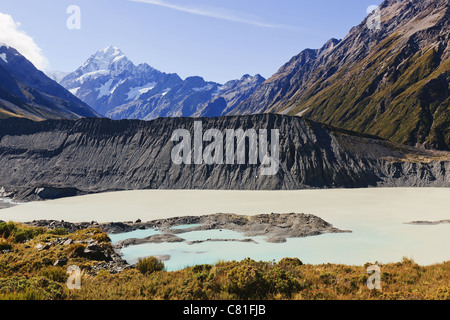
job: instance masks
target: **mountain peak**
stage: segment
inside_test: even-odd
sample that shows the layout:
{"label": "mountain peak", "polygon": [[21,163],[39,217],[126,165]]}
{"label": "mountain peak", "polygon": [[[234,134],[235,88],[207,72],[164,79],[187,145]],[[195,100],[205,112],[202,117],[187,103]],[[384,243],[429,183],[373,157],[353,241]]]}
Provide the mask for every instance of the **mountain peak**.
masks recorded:
{"label": "mountain peak", "polygon": [[119,48],[112,46],[108,47],[98,51],[88,59],[85,63],[81,68],[81,71],[84,73],[88,72],[103,71],[110,71],[121,72],[125,68],[132,63]]}
{"label": "mountain peak", "polygon": [[106,52],[107,51],[112,51],[110,50],[117,52],[121,52],[121,51],[118,47],[111,45],[102,50]]}
{"label": "mountain peak", "polygon": [[118,47],[112,46],[108,46],[108,47],[98,51],[98,52],[94,54],[94,56],[113,57],[118,57],[125,56],[125,55]]}
{"label": "mountain peak", "polygon": [[83,83],[89,79],[96,79],[103,76],[108,76],[117,77],[126,71],[135,69],[134,65],[118,47],[110,46],[98,51],[88,58],[84,64],[73,73],[69,75],[67,79],[65,78],[61,84],[66,87],[69,82],[75,81],[78,85]]}
{"label": "mountain peak", "polygon": [[262,79],[266,80],[259,74],[255,74],[254,76],[249,75],[251,74],[246,74],[241,77],[241,81],[250,80],[258,80]]}

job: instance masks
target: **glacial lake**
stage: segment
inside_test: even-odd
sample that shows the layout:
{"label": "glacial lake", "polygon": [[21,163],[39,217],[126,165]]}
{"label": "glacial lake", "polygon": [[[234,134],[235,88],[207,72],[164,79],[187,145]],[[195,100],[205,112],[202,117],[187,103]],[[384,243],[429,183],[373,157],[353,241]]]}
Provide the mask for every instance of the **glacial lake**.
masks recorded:
{"label": "glacial lake", "polygon": [[[352,224],[353,233],[325,234],[303,238],[290,238],[284,243],[269,243],[264,240],[265,237],[251,237],[255,242],[242,242],[232,241],[208,242],[189,244],[185,242],[173,243],[150,243],[131,246],[122,249],[123,258],[130,263],[136,263],[139,257],[169,255],[170,259],[164,262],[167,270],[171,271],[198,264],[213,264],[221,260],[241,260],[249,257],[255,260],[277,261],[285,257],[297,257],[305,263],[316,264],[328,262],[361,265],[367,262],[392,262],[401,261],[403,257],[413,258],[417,263],[430,264],[440,261],[437,253],[441,253],[442,261],[450,259],[448,247],[450,240],[450,224],[434,225],[418,225],[400,224],[393,226],[387,220],[378,224]],[[215,239],[249,239],[242,234],[234,231],[223,230],[213,230],[188,232],[176,235],[188,241]],[[112,239],[135,237],[135,231],[118,235],[112,235]],[[151,235],[158,231],[149,229],[146,234]]]}
{"label": "glacial lake", "polygon": [[[254,237],[255,242],[206,242],[189,245],[185,242],[178,243],[144,244],[122,248],[123,257],[132,264],[140,257],[155,255],[170,255],[170,259],[164,262],[168,270],[175,270],[188,266],[205,263],[213,264],[220,260],[239,260],[249,257],[255,260],[277,261],[284,257],[297,257],[306,264],[337,263],[356,265],[379,262],[384,263],[401,261],[403,257],[412,258],[423,266],[450,260],[450,224],[426,225],[405,224],[412,221],[434,221],[450,219],[450,188],[371,188],[366,189],[345,189],[278,191],[221,191],[199,190],[149,190],[116,192],[25,204],[0,210],[0,220],[11,220],[20,222],[42,219],[52,219],[76,222],[83,221],[113,222],[141,220],[146,221],[178,216],[199,215],[218,213],[233,213],[246,215],[295,212],[313,214],[320,217],[342,230],[351,230],[351,233],[324,234],[312,237],[289,239],[284,243],[266,243],[263,237]],[[188,241],[211,239],[244,239],[244,235],[229,230],[188,231],[177,235]],[[111,235],[113,241],[150,236],[155,230],[137,230],[127,234]]]}

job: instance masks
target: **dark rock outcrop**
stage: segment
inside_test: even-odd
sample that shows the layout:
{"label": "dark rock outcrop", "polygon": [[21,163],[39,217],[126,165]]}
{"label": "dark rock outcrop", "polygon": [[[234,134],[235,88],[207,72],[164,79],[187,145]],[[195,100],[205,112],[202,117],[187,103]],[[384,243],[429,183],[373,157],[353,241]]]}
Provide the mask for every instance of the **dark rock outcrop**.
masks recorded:
{"label": "dark rock outcrop", "polygon": [[[286,242],[286,238],[294,238],[314,236],[326,233],[346,233],[351,231],[338,229],[329,223],[319,217],[309,214],[298,213],[280,214],[262,214],[253,216],[249,216],[230,214],[219,213],[210,215],[177,217],[155,220],[140,224],[140,227],[144,227],[147,229],[159,229],[162,233],[143,238],[131,238],[120,241],[114,245],[117,250],[128,246],[149,243],[184,242],[183,234],[188,232],[206,230],[229,230],[238,232],[249,238],[242,239],[228,238],[212,238],[201,240],[186,241],[187,244],[193,245],[205,242],[226,242],[230,241],[247,242],[253,242],[258,243],[251,237],[264,236],[266,242],[280,243]],[[191,228],[171,229],[176,226],[186,225],[186,221],[193,225]],[[110,224],[103,224],[101,228],[108,226]]]}
{"label": "dark rock outcrop", "polygon": [[92,260],[99,261],[108,261],[112,260],[111,256],[110,256],[109,252],[101,248],[97,243],[93,242],[94,243],[89,243],[84,250],[83,255],[84,256]]}
{"label": "dark rock outcrop", "polygon": [[27,223],[27,224],[34,227],[44,227],[51,230],[54,229],[60,229],[64,228],[65,229],[70,233],[75,232],[75,231],[93,227],[94,228],[98,228],[99,224],[94,221],[90,222],[87,222],[73,223],[65,221],[47,220],[35,220],[33,221]]}
{"label": "dark rock outcrop", "polygon": [[115,248],[118,249],[133,245],[137,245],[147,243],[166,243],[181,242],[185,241],[185,240],[175,235],[171,234],[159,234],[144,238],[132,238],[124,240],[121,241],[116,244],[115,243]]}

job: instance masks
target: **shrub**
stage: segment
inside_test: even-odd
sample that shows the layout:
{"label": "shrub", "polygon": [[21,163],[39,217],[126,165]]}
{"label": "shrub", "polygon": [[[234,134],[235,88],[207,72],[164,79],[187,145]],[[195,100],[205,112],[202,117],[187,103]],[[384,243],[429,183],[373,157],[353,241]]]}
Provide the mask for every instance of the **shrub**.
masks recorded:
{"label": "shrub", "polygon": [[14,277],[0,278],[0,299],[17,299],[36,300],[47,299],[51,300],[64,298],[63,286],[59,283],[41,276],[34,276],[30,278],[23,276],[12,276]]}
{"label": "shrub", "polygon": [[5,250],[11,250],[12,248],[13,234],[10,234],[6,239],[4,234],[0,239],[0,251]]}
{"label": "shrub", "polygon": [[110,272],[106,270],[99,270],[96,276],[98,280],[99,279],[103,279],[102,280],[106,279],[110,276]]}
{"label": "shrub", "polygon": [[28,240],[32,239],[36,236],[35,231],[36,230],[29,228],[25,229],[21,229],[19,227],[14,235],[14,238],[15,242],[19,243],[24,242]]}
{"label": "shrub", "polygon": [[287,296],[290,298],[293,293],[303,288],[298,281],[290,272],[280,268],[281,267],[273,267],[264,274],[264,279],[267,281],[269,292],[273,294],[279,293]]}
{"label": "shrub", "polygon": [[7,238],[17,230],[17,228],[14,223],[10,222],[6,223],[7,222],[1,222],[0,225],[0,234],[4,237],[2,238]]}
{"label": "shrub", "polygon": [[47,257],[43,257],[40,261],[35,261],[37,262],[44,266],[49,266],[53,264],[53,260],[51,258]]}
{"label": "shrub", "polygon": [[303,265],[303,263],[300,259],[296,258],[282,258],[278,263],[279,266],[283,268],[294,268],[294,269],[299,266]]}
{"label": "shrub", "polygon": [[12,248],[11,242],[6,239],[5,240],[2,236],[2,238],[0,238],[0,251],[7,250],[11,250]]}
{"label": "shrub", "polygon": [[91,238],[99,243],[101,243],[106,242],[107,243],[111,242],[111,240],[107,234],[102,232],[101,233],[97,233],[92,236]]}
{"label": "shrub", "polygon": [[44,232],[42,228],[22,228],[12,222],[0,222],[0,234],[3,238],[7,238],[12,237],[13,242],[19,243],[24,242],[31,239],[40,234]]}
{"label": "shrub", "polygon": [[48,234],[55,235],[66,235],[70,232],[66,231],[68,230],[64,228],[53,228],[55,229],[51,229],[47,231]]}
{"label": "shrub", "polygon": [[44,296],[40,291],[36,290],[27,290],[24,292],[20,292],[4,293],[0,293],[0,300],[44,300]]}
{"label": "shrub", "polygon": [[445,300],[450,300],[450,285],[446,285],[448,286],[438,288],[437,291],[437,295],[438,299]]}
{"label": "shrub", "polygon": [[197,265],[192,268],[193,277],[201,281],[203,281],[209,278],[210,274],[210,270],[212,269],[212,266],[207,264],[202,264],[204,265]]}
{"label": "shrub", "polygon": [[139,258],[137,265],[136,263],[136,268],[143,274],[149,274],[158,271],[163,271],[165,267],[163,262],[159,260],[155,257],[151,256],[152,257],[143,258]]}
{"label": "shrub", "polygon": [[262,299],[266,295],[268,287],[268,283],[264,278],[260,270],[255,267],[250,265],[245,264],[243,265],[239,265],[233,268],[227,273],[225,283],[225,288],[229,293],[234,294],[240,299]]}
{"label": "shrub", "polygon": [[63,283],[67,281],[68,276],[67,272],[63,268],[59,267],[50,266],[41,270],[40,275],[48,279],[56,282]]}
{"label": "shrub", "polygon": [[80,240],[82,240],[80,241],[92,239],[98,242],[98,243],[103,242],[110,242],[106,238],[110,239],[109,238],[101,229],[97,228],[88,228],[86,229],[78,230],[72,233],[71,235],[71,239],[75,241]]}
{"label": "shrub", "polygon": [[212,266],[207,264],[203,264],[201,265],[197,265],[193,267],[192,266],[192,271],[195,273],[199,273],[205,271],[210,271],[212,267]]}
{"label": "shrub", "polygon": [[337,278],[337,274],[333,272],[321,272],[319,276],[319,281],[327,286],[331,286],[330,285],[336,284]]}

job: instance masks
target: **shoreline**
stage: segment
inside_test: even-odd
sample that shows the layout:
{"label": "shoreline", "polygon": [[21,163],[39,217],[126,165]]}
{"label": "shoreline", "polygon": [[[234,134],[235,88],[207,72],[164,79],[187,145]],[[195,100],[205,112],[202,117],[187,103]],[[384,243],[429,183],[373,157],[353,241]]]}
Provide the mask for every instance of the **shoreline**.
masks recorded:
{"label": "shoreline", "polygon": [[[209,230],[217,230],[225,225],[219,225],[214,228],[208,225],[196,226],[190,228],[170,229],[179,226],[184,226],[184,223],[191,222],[191,217],[181,217],[144,222],[132,222],[130,221],[121,223],[113,222],[100,224],[96,222],[70,223],[62,221],[46,220],[42,220],[25,223],[24,224],[36,227],[44,227],[50,229],[60,228],[65,227],[70,233],[88,228],[98,228],[108,234],[112,234],[125,233],[138,230],[142,230],[147,228],[160,227],[163,233],[143,238],[128,238],[112,244],[116,257],[115,263],[110,266],[111,270],[115,270],[116,265],[122,267],[126,265],[133,266],[137,263],[138,258],[128,259],[124,259],[122,249],[132,246],[145,244],[184,243],[190,246],[205,243],[220,243],[235,242],[261,244],[282,244],[286,241],[271,241],[259,239],[259,243],[252,237],[239,239],[227,238],[218,239],[210,238],[203,240],[186,240],[182,238],[183,234],[194,231]],[[352,231],[346,230],[340,230],[331,226],[331,231],[326,230],[322,232],[291,238],[300,238],[313,237],[333,233],[352,233]],[[437,222],[429,221],[415,221],[404,224],[423,225],[436,225],[450,223],[449,219]],[[419,265],[424,267],[427,266],[437,265],[449,262],[450,258],[434,261],[436,262],[422,264],[414,260],[414,258],[405,256],[401,259],[412,259]],[[153,254],[151,255],[144,255],[139,258],[144,258],[152,256],[163,262],[167,262],[171,260],[171,254]],[[305,262],[310,265],[333,264],[340,264],[350,266],[362,266],[367,263],[343,263],[333,262],[311,263]],[[388,261],[371,260],[375,263],[386,264],[396,263],[396,260]],[[224,229],[233,231],[242,230],[240,227]],[[206,220],[216,215],[209,215],[204,217]],[[192,267],[199,264],[190,265],[186,263],[186,267]],[[236,259],[227,259],[225,257],[224,261],[231,261]],[[183,270],[185,268],[170,270],[173,271]],[[199,251],[195,253],[206,253],[206,251]],[[260,261],[270,261],[266,259]],[[284,258],[271,260],[279,260]],[[239,261],[243,259],[237,259]]]}
{"label": "shoreline", "polygon": [[[182,242],[190,246],[211,242],[230,242],[253,243],[258,244],[254,238],[263,236],[261,243],[285,243],[290,238],[299,238],[315,236],[330,233],[347,233],[352,231],[346,230],[340,230],[322,219],[313,215],[290,213],[292,214],[275,214],[252,216],[242,216],[230,214],[214,214],[196,217],[191,216],[162,219],[145,222],[140,221],[117,223],[100,223],[95,222],[71,223],[63,221],[41,220],[29,222],[24,224],[35,227],[44,227],[48,229],[59,229],[63,228],[70,232],[88,228],[98,228],[109,235],[128,233],[138,230],[158,231],[157,234],[139,238],[131,237],[111,243],[117,255],[123,256],[122,249],[133,246],[152,243],[157,244]],[[199,239],[195,240],[184,239],[184,234],[191,232],[212,230],[219,231],[225,230],[237,232],[241,237]],[[171,254],[159,254],[151,256],[162,257],[166,262],[171,259]],[[138,259],[125,259],[130,265]]]}
{"label": "shoreline", "polygon": [[5,209],[13,207],[17,204],[12,201],[11,199],[7,198],[0,198],[0,210],[3,209]]}

